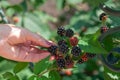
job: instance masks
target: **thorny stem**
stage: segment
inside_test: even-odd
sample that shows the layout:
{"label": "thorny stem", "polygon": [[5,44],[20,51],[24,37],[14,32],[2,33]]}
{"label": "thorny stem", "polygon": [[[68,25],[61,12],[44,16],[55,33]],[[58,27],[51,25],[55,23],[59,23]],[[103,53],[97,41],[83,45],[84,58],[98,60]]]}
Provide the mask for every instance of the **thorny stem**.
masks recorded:
{"label": "thorny stem", "polygon": [[99,4],[101,5],[99,6],[102,10],[110,15],[116,16],[120,17],[120,11],[116,10],[114,10],[103,4]]}
{"label": "thorny stem", "polygon": [[8,21],[4,14],[3,10],[0,8],[0,15],[2,19],[4,22],[4,23],[8,23]]}
{"label": "thorny stem", "polygon": [[47,69],[42,72],[36,76],[40,77],[44,74],[50,71],[55,70],[60,70],[57,68],[49,68],[51,69]]}
{"label": "thorny stem", "polygon": [[[99,56],[99,57],[105,66],[109,68],[111,70],[116,72],[120,72],[120,68],[116,67],[115,66],[108,63],[105,58],[101,53]],[[106,32],[101,35],[98,40],[102,43],[103,39],[107,36],[114,33],[119,32],[120,32],[120,26],[113,28],[110,29]]]}

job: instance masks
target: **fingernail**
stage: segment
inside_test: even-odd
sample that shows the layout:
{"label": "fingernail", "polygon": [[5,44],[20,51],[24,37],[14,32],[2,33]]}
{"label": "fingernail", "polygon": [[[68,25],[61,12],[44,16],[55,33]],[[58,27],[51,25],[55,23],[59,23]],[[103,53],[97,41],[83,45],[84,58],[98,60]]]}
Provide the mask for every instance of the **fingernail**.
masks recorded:
{"label": "fingernail", "polygon": [[52,42],[53,41],[47,41],[45,42],[49,45],[53,45]]}

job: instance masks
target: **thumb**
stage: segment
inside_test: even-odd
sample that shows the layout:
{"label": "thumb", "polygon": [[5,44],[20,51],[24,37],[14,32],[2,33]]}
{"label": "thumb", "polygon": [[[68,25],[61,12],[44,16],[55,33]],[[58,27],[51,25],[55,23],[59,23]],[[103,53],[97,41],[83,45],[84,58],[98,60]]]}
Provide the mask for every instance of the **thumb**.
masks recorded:
{"label": "thumb", "polygon": [[49,46],[53,45],[52,41],[49,41],[44,38],[40,35],[33,33],[29,31],[28,30],[26,37],[27,41],[31,41],[31,44],[34,45],[45,47],[51,47]]}

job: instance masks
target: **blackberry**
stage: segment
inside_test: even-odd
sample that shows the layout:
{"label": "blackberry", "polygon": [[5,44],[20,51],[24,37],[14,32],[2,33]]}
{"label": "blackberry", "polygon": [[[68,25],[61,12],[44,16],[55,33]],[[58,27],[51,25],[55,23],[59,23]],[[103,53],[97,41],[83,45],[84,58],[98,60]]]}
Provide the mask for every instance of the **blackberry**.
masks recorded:
{"label": "blackberry", "polygon": [[102,33],[106,32],[109,28],[105,26],[104,26],[102,27],[101,28],[101,33]]}
{"label": "blackberry", "polygon": [[84,63],[85,62],[81,59],[80,59],[76,62],[80,64]]}
{"label": "blackberry", "polygon": [[91,53],[86,53],[86,54],[88,58],[92,58],[96,56],[96,54],[91,54],[93,53],[89,54]]}
{"label": "blackberry", "polygon": [[101,20],[101,21],[106,19],[107,18],[105,13],[102,13],[101,15],[100,13],[99,20]]}
{"label": "blackberry", "polygon": [[72,52],[73,56],[78,57],[80,55],[81,51],[81,49],[79,47],[75,46],[73,48],[72,46],[71,54]]}
{"label": "blackberry", "polygon": [[69,40],[69,41],[72,46],[76,46],[77,45],[79,40],[78,39],[77,37],[71,37]]}
{"label": "blackberry", "polygon": [[66,31],[66,35],[67,37],[71,37],[75,34],[74,33],[72,29],[67,29]]}
{"label": "blackberry", "polygon": [[88,58],[87,54],[83,54],[81,58],[84,62],[88,60]]}
{"label": "blackberry", "polygon": [[57,49],[58,47],[54,45],[53,45],[49,47],[48,50],[52,55],[56,55],[57,51]]}
{"label": "blackberry", "polygon": [[64,40],[60,40],[59,42],[58,40],[58,44],[59,46],[63,44],[67,44],[68,43]]}
{"label": "blackberry", "polygon": [[65,31],[64,27],[58,27],[57,34],[61,36],[64,36],[66,31]]}
{"label": "blackberry", "polygon": [[63,68],[65,67],[65,60],[62,58],[56,60],[57,62],[58,67]]}
{"label": "blackberry", "polygon": [[66,44],[61,44],[59,47],[59,51],[63,53],[64,53],[68,52],[69,48]]}

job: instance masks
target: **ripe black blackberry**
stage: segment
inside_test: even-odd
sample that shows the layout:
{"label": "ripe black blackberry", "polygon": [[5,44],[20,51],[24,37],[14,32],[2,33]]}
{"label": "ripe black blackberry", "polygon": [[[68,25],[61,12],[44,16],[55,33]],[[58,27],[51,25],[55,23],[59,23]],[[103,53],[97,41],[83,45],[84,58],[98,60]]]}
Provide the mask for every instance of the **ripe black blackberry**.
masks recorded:
{"label": "ripe black blackberry", "polygon": [[63,53],[64,53],[68,52],[69,48],[68,45],[64,44],[61,44],[59,47],[59,51]]}
{"label": "ripe black blackberry", "polygon": [[81,51],[81,49],[79,47],[75,46],[73,48],[72,46],[71,54],[73,54],[73,56],[78,57],[80,55]]}
{"label": "ripe black blackberry", "polygon": [[65,60],[62,58],[58,59],[56,61],[59,68],[64,68],[65,66]]}
{"label": "ripe black blackberry", "polygon": [[52,55],[56,55],[58,47],[54,45],[53,45],[49,47],[48,50],[51,54]]}
{"label": "ripe black blackberry", "polygon": [[80,64],[84,63],[84,60],[80,59],[76,62]]}
{"label": "ripe black blackberry", "polygon": [[58,27],[57,34],[61,36],[64,36],[66,31],[65,32],[65,28],[63,27]]}
{"label": "ripe black blackberry", "polygon": [[59,42],[58,40],[58,44],[59,46],[63,44],[67,44],[68,43],[64,40],[60,40]]}
{"label": "ripe black blackberry", "polygon": [[66,35],[68,37],[72,37],[74,35],[74,31],[71,29],[67,29],[66,32],[65,36]]}
{"label": "ripe black blackberry", "polygon": [[93,53],[89,54],[91,53],[86,53],[86,54],[88,58],[92,58],[96,56],[96,54],[91,54]]}
{"label": "ripe black blackberry", "polygon": [[102,13],[101,15],[100,13],[99,20],[105,20],[106,18],[106,13]]}
{"label": "ripe black blackberry", "polygon": [[101,32],[102,33],[106,32],[109,28],[106,26],[104,26],[100,28]]}

